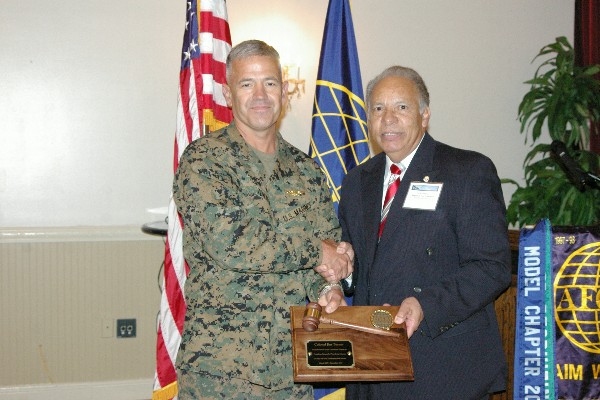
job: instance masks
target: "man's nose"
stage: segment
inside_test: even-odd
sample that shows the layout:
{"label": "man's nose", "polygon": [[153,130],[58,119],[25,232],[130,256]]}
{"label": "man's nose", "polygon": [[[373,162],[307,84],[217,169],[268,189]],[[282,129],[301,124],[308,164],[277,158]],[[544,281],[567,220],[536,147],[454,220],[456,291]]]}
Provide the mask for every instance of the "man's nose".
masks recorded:
{"label": "man's nose", "polygon": [[265,97],[267,92],[265,87],[263,86],[265,85],[257,85],[255,86],[254,97],[262,98]]}
{"label": "man's nose", "polygon": [[391,124],[396,122],[397,120],[397,116],[395,112],[393,110],[389,109],[384,109],[382,119],[386,124]]}

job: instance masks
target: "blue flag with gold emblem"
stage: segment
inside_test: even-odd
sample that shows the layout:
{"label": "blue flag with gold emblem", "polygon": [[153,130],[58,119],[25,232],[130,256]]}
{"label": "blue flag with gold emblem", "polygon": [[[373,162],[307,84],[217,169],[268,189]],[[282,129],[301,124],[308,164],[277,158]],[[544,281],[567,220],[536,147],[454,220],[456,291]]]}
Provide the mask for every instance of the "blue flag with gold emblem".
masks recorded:
{"label": "blue flag with gold emblem", "polygon": [[[330,0],[325,21],[315,96],[312,119],[312,135],[310,141],[309,155],[317,161],[327,178],[335,210],[337,212],[342,182],[348,171],[369,159],[370,155],[367,131],[367,119],[363,97],[362,83],[350,8],[349,0]],[[328,400],[344,400],[345,392],[341,386],[325,385],[315,387],[315,399]],[[350,299],[346,299],[350,305]]]}
{"label": "blue flag with gold emblem", "polygon": [[541,399],[590,400],[600,398],[600,226],[577,227],[551,226],[549,220],[542,220],[532,229],[522,228],[519,246],[519,259],[515,341],[514,376],[514,399]]}
{"label": "blue flag with gold emblem", "polygon": [[[316,87],[312,119],[312,134],[310,144],[309,155],[316,160],[326,175],[331,192],[336,212],[338,208],[342,181],[349,170],[370,158],[366,121],[366,115],[358,56],[355,39],[349,0],[330,0],[325,23]],[[338,385],[315,386],[315,399],[328,400],[344,400],[345,390]],[[351,304],[350,298],[346,301]]]}
{"label": "blue flag with gold emblem", "polygon": [[600,399],[600,226],[591,227],[552,227],[552,267],[555,331],[554,359],[556,378],[556,398],[568,400],[591,399]]}
{"label": "blue flag with gold emblem", "polygon": [[326,18],[318,71],[312,119],[312,134],[309,152],[310,156],[316,160],[326,174],[336,212],[339,203],[342,180],[349,170],[367,160],[370,156],[366,123],[366,116],[361,77],[349,0],[330,0]]}

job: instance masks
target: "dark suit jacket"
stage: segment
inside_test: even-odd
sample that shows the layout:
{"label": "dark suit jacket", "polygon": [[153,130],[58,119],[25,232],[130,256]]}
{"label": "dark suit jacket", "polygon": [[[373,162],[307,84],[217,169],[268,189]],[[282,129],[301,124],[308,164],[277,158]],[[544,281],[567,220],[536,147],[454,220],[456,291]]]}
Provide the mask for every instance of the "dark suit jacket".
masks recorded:
{"label": "dark suit jacket", "polygon": [[[352,244],[356,253],[353,280],[355,305],[380,305],[386,303],[398,306],[406,297],[415,296],[422,306],[425,318],[409,341],[415,376],[414,382],[367,384],[352,384],[347,387],[347,399],[480,399],[490,392],[504,390],[506,380],[506,363],[492,301],[508,287],[511,278],[510,252],[502,191],[495,167],[487,157],[475,152],[457,149],[437,142],[427,132],[402,180],[388,215],[382,238],[378,244],[377,235],[380,216],[385,160],[383,153],[350,171],[343,184],[339,213],[344,239]],[[442,190],[435,211],[402,208],[411,182],[422,181],[428,177],[430,182],[443,182]]]}

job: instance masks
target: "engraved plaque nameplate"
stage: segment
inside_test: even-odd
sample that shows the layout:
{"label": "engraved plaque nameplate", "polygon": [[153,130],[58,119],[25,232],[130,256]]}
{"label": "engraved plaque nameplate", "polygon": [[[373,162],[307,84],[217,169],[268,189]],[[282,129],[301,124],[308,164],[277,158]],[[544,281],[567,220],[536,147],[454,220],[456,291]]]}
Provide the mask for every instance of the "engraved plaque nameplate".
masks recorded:
{"label": "engraved plaque nameplate", "polygon": [[352,344],[350,341],[342,340],[332,341],[334,340],[319,340],[317,341],[307,341],[306,346],[307,362],[308,366],[313,368],[317,367],[338,368],[348,368],[354,366],[354,359],[352,349]]}
{"label": "engraved plaque nameplate", "polygon": [[320,312],[314,315],[309,312],[314,308],[306,306],[290,306],[291,319],[294,382],[308,382],[409,381],[414,379],[410,350],[405,325],[395,325],[392,318],[397,314],[399,306],[354,306],[340,307],[333,313]]}

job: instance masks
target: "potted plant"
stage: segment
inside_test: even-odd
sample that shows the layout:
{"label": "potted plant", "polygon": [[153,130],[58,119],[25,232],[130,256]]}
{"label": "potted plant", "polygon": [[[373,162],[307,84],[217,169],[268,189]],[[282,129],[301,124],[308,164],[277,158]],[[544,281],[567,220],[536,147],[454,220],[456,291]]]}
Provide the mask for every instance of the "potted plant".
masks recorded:
{"label": "potted plant", "polygon": [[[558,37],[554,43],[544,46],[534,60],[541,57],[550,56],[537,68],[533,79],[524,82],[532,86],[519,104],[518,115],[521,126],[520,131],[526,133],[525,144],[530,133],[533,145],[540,138],[543,126],[547,126],[551,140],[563,142],[570,156],[583,171],[597,172],[600,166],[600,156],[589,151],[590,125],[600,121],[600,82],[593,77],[600,72],[600,65],[581,67],[575,65],[573,48],[565,37]],[[507,209],[507,219],[510,224],[522,226],[536,223],[543,218],[549,218],[553,225],[591,225],[600,223],[600,191],[596,188],[572,183],[561,167],[549,144],[535,144],[524,160],[525,186],[520,185],[512,179],[503,179],[502,182],[516,185],[517,189],[512,196]]]}

